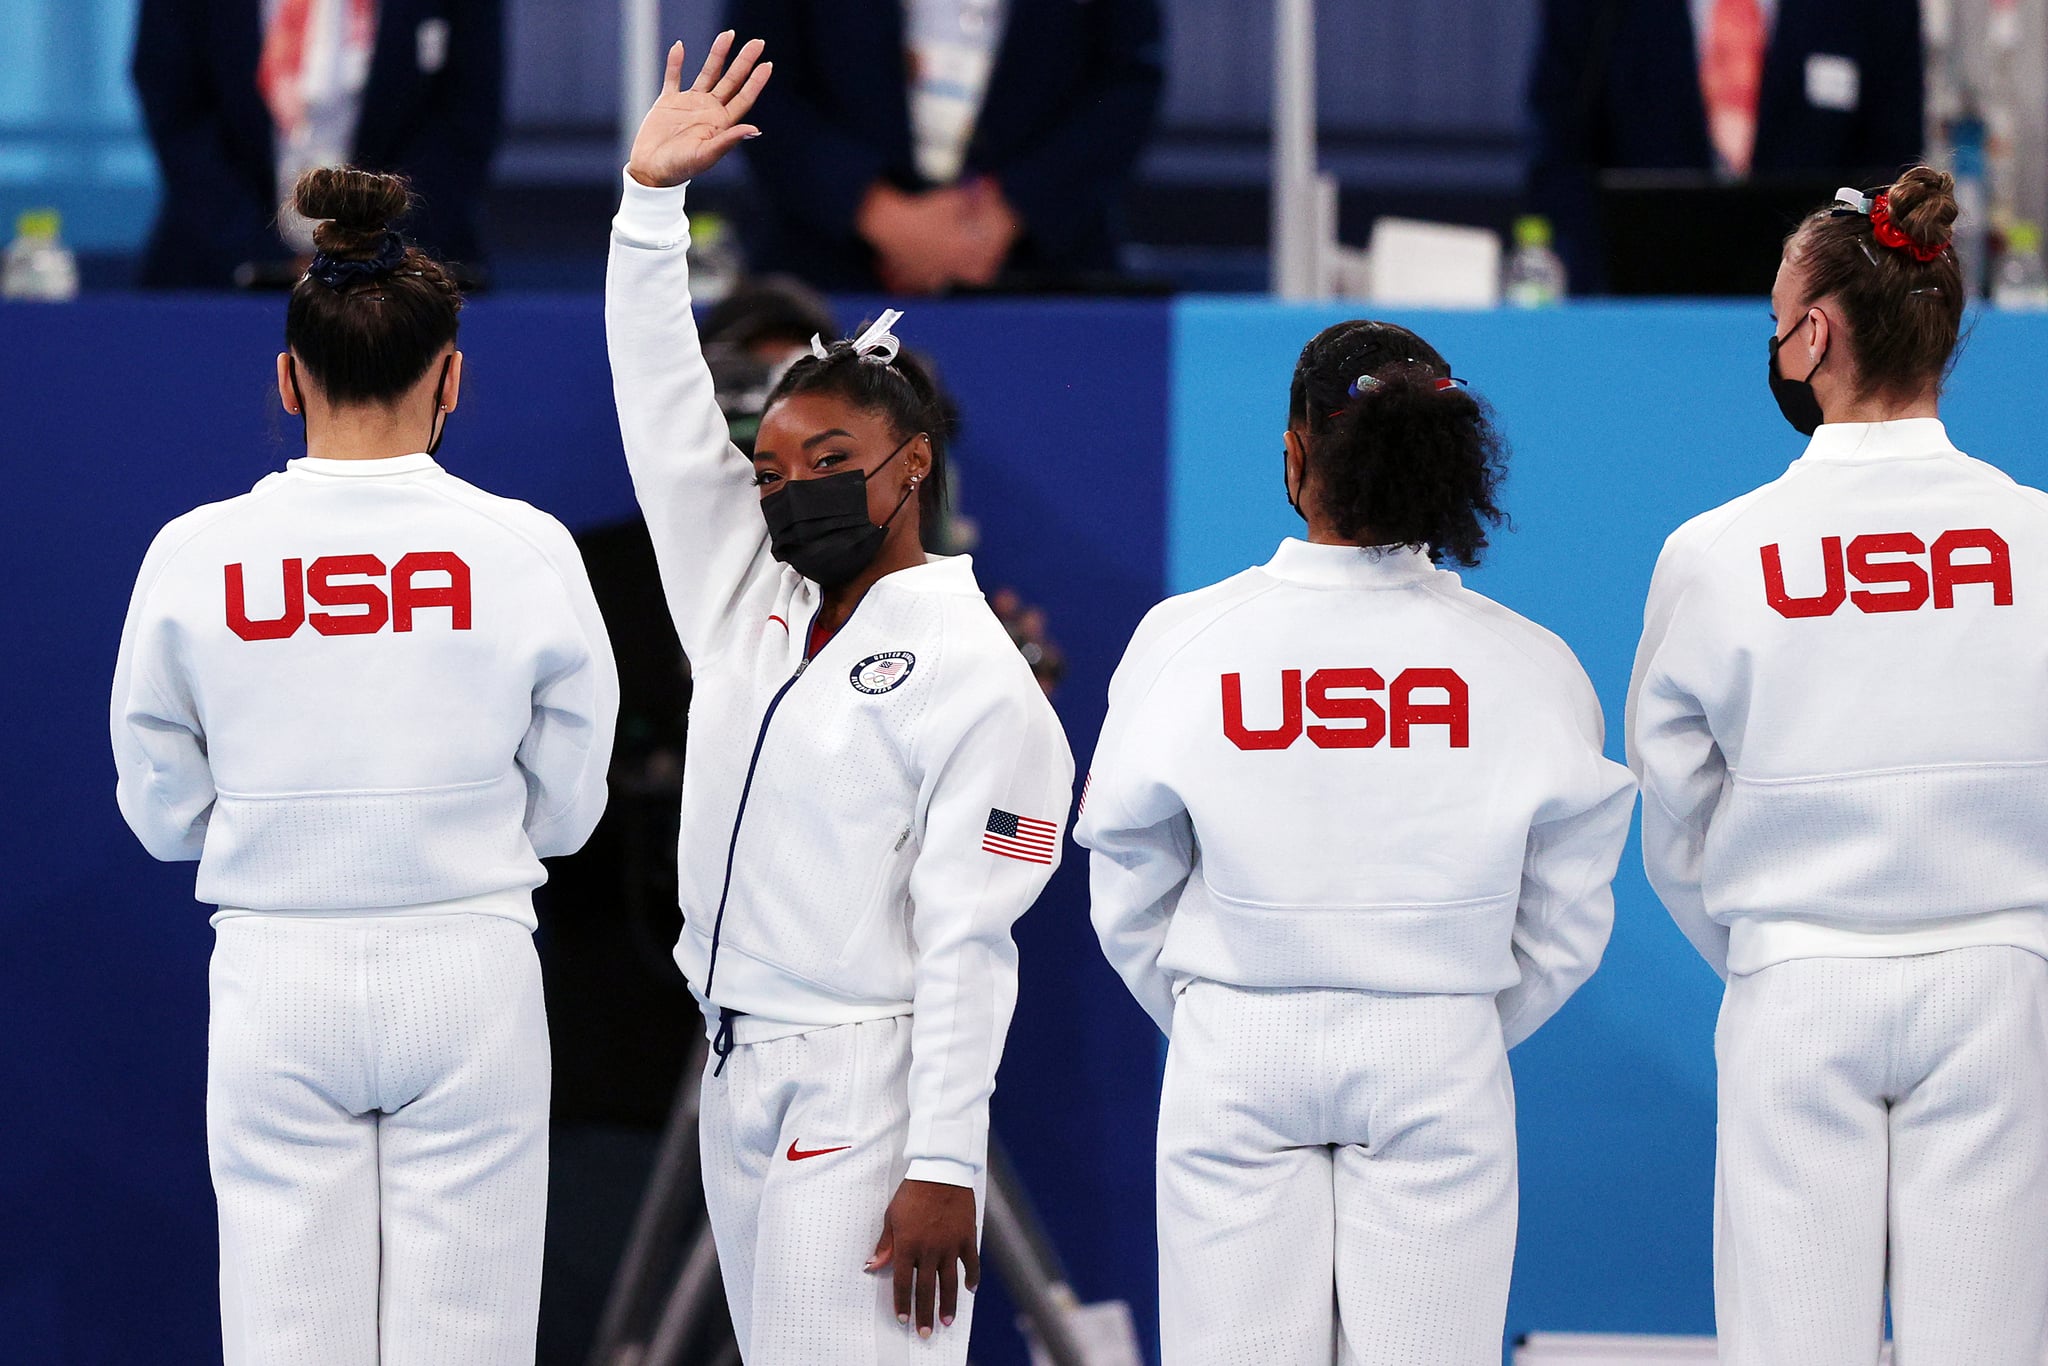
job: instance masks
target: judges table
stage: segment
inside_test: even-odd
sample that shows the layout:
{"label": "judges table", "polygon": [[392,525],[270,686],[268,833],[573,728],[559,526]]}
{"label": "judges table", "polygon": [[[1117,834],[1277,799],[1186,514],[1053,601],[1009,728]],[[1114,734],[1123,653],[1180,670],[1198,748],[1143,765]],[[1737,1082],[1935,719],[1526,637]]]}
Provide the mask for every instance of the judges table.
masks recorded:
{"label": "judges table", "polygon": [[[105,704],[126,597],[152,533],[182,510],[244,490],[301,448],[273,393],[281,300],[100,296],[67,305],[0,305],[0,449],[12,488],[0,508],[0,561],[15,620],[5,679],[5,863],[0,1136],[0,1359],[76,1364],[218,1361],[212,1201],[203,1148],[208,910],[192,901],[192,868],[152,863],[114,809]],[[911,305],[899,333],[935,358],[966,419],[956,450],[960,503],[979,528],[978,574],[1042,606],[1071,665],[1057,702],[1083,770],[1100,726],[1108,675],[1148,606],[1261,561],[1298,525],[1281,491],[1280,441],[1293,358],[1315,329],[1359,310],[1206,297],[1181,301],[966,301]],[[1597,684],[1618,758],[1623,695],[1648,578],[1663,537],[1681,521],[1777,475],[1802,448],[1765,391],[1767,307],[1762,299],[1722,304],[1601,304],[1538,313],[1402,314],[1493,407],[1513,449],[1505,500],[1513,520],[1470,583],[1563,635]],[[1671,925],[1645,884],[1633,842],[1617,884],[1618,924],[1603,969],[1555,1021],[1514,1054],[1522,1144],[1522,1220],[1509,1332],[1711,1332],[1712,1030],[1720,986]],[[1085,855],[1070,845],[1064,867],[1018,930],[1024,976],[994,1114],[1083,1299],[1129,1299],[1149,1340],[1154,1314],[1151,1148],[1161,1041],[1097,953],[1087,919]],[[632,514],[595,296],[482,298],[464,314],[465,385],[440,458],[452,472],[586,528]],[[2048,316],[1985,315],[1975,322],[1945,408],[1955,443],[2032,484],[2048,483]],[[989,1294],[977,1314],[976,1361],[1022,1363],[1008,1307]],[[849,326],[885,301],[838,300]]]}

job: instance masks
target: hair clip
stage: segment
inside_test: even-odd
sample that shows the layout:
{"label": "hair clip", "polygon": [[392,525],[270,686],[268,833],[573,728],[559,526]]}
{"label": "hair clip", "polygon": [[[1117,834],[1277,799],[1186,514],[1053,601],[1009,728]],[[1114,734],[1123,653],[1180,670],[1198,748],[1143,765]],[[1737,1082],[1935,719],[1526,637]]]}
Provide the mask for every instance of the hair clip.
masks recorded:
{"label": "hair clip", "polygon": [[1382,387],[1384,382],[1369,373],[1360,376],[1349,385],[1347,392],[1348,398],[1355,399],[1365,392]]}
{"label": "hair clip", "polygon": [[1867,216],[1872,213],[1873,203],[1870,197],[1851,187],[1841,187],[1836,192],[1835,207],[1830,210],[1834,216],[1845,216],[1853,214]]}

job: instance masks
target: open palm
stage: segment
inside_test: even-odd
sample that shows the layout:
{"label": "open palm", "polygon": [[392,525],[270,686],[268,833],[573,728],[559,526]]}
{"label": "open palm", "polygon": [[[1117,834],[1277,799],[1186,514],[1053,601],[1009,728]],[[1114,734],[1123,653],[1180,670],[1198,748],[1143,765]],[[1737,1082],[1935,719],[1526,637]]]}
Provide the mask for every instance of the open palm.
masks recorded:
{"label": "open palm", "polygon": [[773,64],[759,62],[764,43],[751,39],[726,66],[736,35],[729,30],[717,36],[694,83],[686,91],[679,86],[685,55],[681,42],[669,51],[662,91],[642,123],[632,146],[627,169],[635,179],[649,186],[674,186],[697,177],[742,141],[759,134],[759,129],[742,122],[769,78]]}

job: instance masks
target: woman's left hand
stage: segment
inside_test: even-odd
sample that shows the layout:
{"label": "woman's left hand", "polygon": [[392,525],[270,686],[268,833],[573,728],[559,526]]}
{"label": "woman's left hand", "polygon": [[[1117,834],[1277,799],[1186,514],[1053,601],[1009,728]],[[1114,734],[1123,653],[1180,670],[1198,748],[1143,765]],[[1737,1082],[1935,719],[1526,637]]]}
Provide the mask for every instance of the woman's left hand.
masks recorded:
{"label": "woman's left hand", "polygon": [[741,141],[759,134],[758,128],[741,122],[754,103],[771,74],[772,64],[759,61],[764,46],[759,39],[746,43],[728,70],[726,62],[736,36],[729,30],[718,35],[691,89],[679,88],[685,51],[679,42],[670,49],[662,91],[645,118],[632,146],[627,169],[638,182],[655,188],[679,185],[701,174]]}
{"label": "woman's left hand", "polygon": [[948,1327],[955,1321],[960,1284],[971,1292],[978,1289],[979,1279],[975,1197],[971,1188],[927,1181],[904,1180],[886,1211],[881,1238],[865,1269],[871,1272],[893,1267],[896,1312],[900,1323],[910,1324],[914,1315],[918,1335],[929,1338],[934,1328],[935,1290],[937,1322]]}

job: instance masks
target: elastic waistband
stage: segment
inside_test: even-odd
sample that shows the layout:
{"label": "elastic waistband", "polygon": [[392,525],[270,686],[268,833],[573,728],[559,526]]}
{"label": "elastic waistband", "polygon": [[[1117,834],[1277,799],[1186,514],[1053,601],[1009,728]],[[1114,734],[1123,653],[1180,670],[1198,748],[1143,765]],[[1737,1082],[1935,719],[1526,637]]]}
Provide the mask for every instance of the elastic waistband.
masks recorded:
{"label": "elastic waistband", "polygon": [[224,921],[243,918],[324,922],[369,919],[417,918],[453,915],[487,915],[517,921],[530,931],[537,927],[530,888],[516,887],[442,901],[405,906],[298,910],[257,910],[227,906],[220,907],[208,922],[217,927]]}

